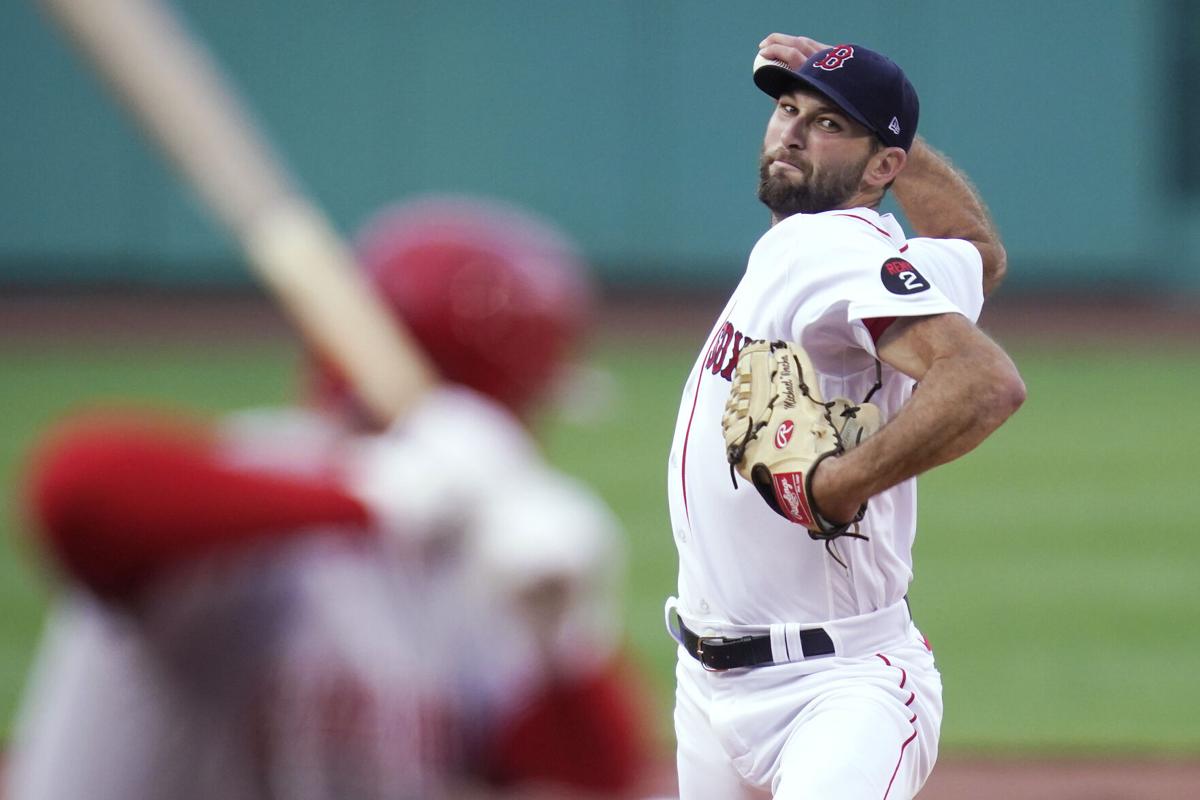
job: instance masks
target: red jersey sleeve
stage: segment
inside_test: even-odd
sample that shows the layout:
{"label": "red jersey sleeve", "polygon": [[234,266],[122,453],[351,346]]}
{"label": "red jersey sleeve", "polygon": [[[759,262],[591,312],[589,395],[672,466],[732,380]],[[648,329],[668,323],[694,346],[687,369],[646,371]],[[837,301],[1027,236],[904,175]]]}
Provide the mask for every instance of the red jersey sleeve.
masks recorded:
{"label": "red jersey sleeve", "polygon": [[351,533],[367,531],[369,515],[364,505],[331,480],[303,478],[250,470],[223,463],[207,427],[110,417],[73,423],[49,435],[35,453],[28,483],[28,506],[35,531],[42,537],[45,548],[66,573],[102,597],[119,600],[133,595],[152,578],[173,567],[212,554],[244,548],[248,543],[290,536],[316,525],[337,525]]}
{"label": "red jersey sleeve", "polygon": [[863,322],[867,329],[873,342],[877,345],[882,335],[897,319],[893,316],[887,317],[876,317],[864,319]]}
{"label": "red jersey sleeve", "polygon": [[552,784],[605,795],[626,794],[640,782],[649,760],[649,748],[644,723],[645,712],[638,688],[631,679],[631,669],[618,663],[601,672],[572,680],[549,684],[497,732],[485,760],[487,777],[498,786]]}

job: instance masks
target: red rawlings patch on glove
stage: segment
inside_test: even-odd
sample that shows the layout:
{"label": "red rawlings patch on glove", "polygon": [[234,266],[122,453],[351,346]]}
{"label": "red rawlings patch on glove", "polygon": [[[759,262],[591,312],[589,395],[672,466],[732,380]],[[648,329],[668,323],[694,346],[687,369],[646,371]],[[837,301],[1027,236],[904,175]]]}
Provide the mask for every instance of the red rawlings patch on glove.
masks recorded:
{"label": "red rawlings patch on glove", "polygon": [[785,448],[791,439],[795,426],[791,420],[785,420],[776,431],[774,439],[774,444],[777,449],[781,449]]}
{"label": "red rawlings patch on glove", "polygon": [[815,516],[808,505],[804,490],[804,483],[805,475],[801,472],[773,473],[772,478],[776,497],[780,508],[785,516],[790,520],[811,529],[817,526]]}

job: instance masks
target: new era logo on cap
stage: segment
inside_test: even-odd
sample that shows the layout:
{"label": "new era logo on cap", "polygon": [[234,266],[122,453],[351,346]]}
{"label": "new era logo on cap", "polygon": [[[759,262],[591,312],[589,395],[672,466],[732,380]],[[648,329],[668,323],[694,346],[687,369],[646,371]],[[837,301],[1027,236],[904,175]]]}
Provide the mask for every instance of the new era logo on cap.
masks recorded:
{"label": "new era logo on cap", "polygon": [[857,44],[842,44],[817,52],[796,71],[777,63],[761,64],[754,72],[755,83],[763,91],[776,98],[799,85],[806,86],[826,96],[851,117],[872,131],[886,145],[910,149],[916,131],[919,113],[919,102],[916,92],[899,66],[883,55]]}

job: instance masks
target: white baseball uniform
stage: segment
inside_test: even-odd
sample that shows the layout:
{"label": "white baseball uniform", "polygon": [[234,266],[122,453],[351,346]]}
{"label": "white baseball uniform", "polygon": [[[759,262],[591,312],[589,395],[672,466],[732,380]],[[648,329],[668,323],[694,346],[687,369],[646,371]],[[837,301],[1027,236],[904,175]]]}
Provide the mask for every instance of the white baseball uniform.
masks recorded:
{"label": "white baseball uniform", "polygon": [[[934,763],[942,711],[940,678],[928,645],[911,620],[906,600],[917,517],[915,479],[872,497],[860,529],[869,539],[840,538],[828,553],[824,544],[771,510],[751,485],[739,479],[734,488],[720,423],[739,349],[750,339],[798,341],[813,359],[824,398],[866,399],[880,377],[881,386],[870,398],[890,420],[913,392],[914,380],[876,360],[875,339],[893,318],[958,312],[974,320],[982,307],[981,256],[971,244],[957,240],[907,239],[894,217],[863,208],[790,216],[764,234],[751,252],[745,274],[722,313],[685,384],[668,467],[670,514],[680,561],[679,598],[668,601],[668,626],[679,641],[675,722],[682,798],[909,798],[921,788]],[[680,622],[699,637],[764,636],[772,664],[710,672],[684,648]]]}
{"label": "white baseball uniform", "polygon": [[[406,529],[379,536],[343,535],[329,521],[288,538],[263,540],[184,564],[154,578],[134,602],[104,602],[76,587],[52,617],[12,743],[7,794],[15,800],[246,798],[421,798],[443,796],[456,781],[494,769],[492,749],[548,684],[583,685],[611,662],[617,644],[615,588],[621,549],[615,518],[588,489],[541,466],[523,430],[493,418],[477,403],[443,395],[432,404],[446,420],[421,419],[426,436],[469,417],[473,436],[488,439],[490,458],[505,460],[512,483],[498,501],[483,507],[466,532],[427,533],[422,540]],[[256,413],[227,424],[216,464],[230,480],[330,475],[362,497],[419,496],[418,475],[401,464],[431,465],[415,434],[356,438],[337,432],[316,414]],[[106,477],[85,467],[71,502],[127,505],[130,524],[144,524],[141,487],[124,480],[120,499],[96,494]],[[564,583],[572,594],[553,617],[528,617],[522,599],[546,580]],[[376,525],[400,526],[407,501],[371,508]],[[227,496],[210,491],[179,506],[227,502]],[[103,552],[103,541],[91,538],[95,558],[130,558]],[[155,550],[156,535],[131,560]],[[200,491],[180,484],[181,495]]]}

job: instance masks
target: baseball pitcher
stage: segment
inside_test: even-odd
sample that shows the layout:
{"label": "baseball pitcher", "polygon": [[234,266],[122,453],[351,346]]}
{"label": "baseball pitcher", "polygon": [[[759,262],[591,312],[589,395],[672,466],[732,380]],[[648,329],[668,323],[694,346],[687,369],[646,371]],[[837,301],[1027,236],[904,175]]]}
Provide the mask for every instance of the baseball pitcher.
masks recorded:
{"label": "baseball pitcher", "polygon": [[[684,386],[668,468],[670,514],[679,557],[678,597],[667,601],[667,626],[678,644],[675,721],[681,798],[894,799],[914,797],[934,767],[942,711],[941,683],[931,647],[915,624],[906,601],[917,522],[915,475],[969,452],[1019,407],[1025,389],[1009,357],[974,325],[984,298],[1004,274],[1004,252],[986,211],[968,182],[917,135],[918,99],[913,86],[893,60],[855,43],[827,46],[803,37],[773,34],[759,45],[753,82],[774,101],[762,148],[758,196],[771,212],[772,225],[750,252],[745,274],[717,320]],[[876,209],[890,188],[918,234],[910,239],[895,218]]]}

